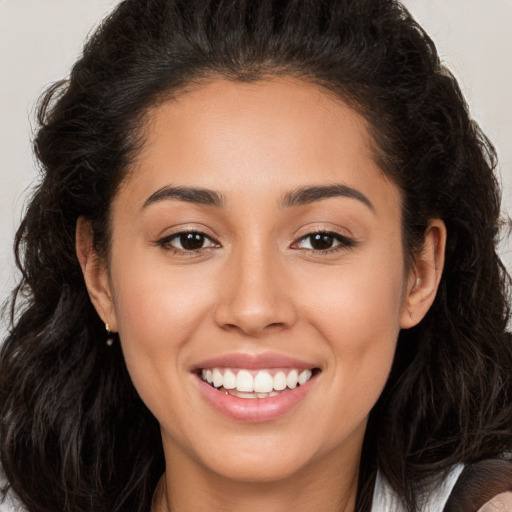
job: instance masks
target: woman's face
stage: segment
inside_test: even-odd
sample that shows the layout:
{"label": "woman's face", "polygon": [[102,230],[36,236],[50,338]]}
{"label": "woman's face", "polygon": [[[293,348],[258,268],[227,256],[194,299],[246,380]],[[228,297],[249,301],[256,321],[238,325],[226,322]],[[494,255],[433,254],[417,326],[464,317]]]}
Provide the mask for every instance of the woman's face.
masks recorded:
{"label": "woman's face", "polygon": [[375,164],[365,120],[344,103],[316,87],[291,79],[244,84],[219,80],[205,84],[159,106],[147,116],[145,144],[112,205],[112,242],[108,271],[101,265],[93,298],[101,315],[119,335],[130,375],[139,394],[160,423],[167,463],[199,468],[213,474],[244,481],[279,480],[313,468],[350,461],[357,465],[368,415],[382,391],[390,369],[400,328],[414,325],[424,313],[414,300],[423,284],[416,268],[406,271],[402,249],[400,193]]}

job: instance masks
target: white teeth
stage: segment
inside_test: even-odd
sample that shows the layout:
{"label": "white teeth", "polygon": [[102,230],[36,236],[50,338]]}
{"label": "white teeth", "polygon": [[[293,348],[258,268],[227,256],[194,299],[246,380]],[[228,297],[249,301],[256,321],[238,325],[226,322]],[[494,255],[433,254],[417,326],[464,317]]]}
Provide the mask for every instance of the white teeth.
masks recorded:
{"label": "white teeth", "polygon": [[294,389],[299,385],[303,385],[311,379],[312,375],[312,371],[308,369],[300,371],[296,369],[291,369],[286,375],[285,371],[279,370],[273,377],[270,371],[266,370],[261,370],[256,372],[243,369],[236,374],[232,371],[228,369],[216,368],[210,369],[203,369],[201,373],[202,379],[217,388],[222,388],[231,395],[243,398],[265,398],[275,396],[287,388]]}
{"label": "white teeth", "polygon": [[229,370],[228,370],[224,373],[223,380],[223,387],[228,390],[233,389],[235,389],[236,385],[236,377],[234,373]]}
{"label": "white teeth", "polygon": [[293,370],[288,374],[287,379],[287,385],[290,389],[294,389],[297,385],[298,381],[298,372],[297,370]]}
{"label": "white teeth", "polygon": [[237,391],[250,392],[254,391],[254,380],[250,372],[246,370],[239,370],[236,380],[236,387]]}
{"label": "white teeth", "polygon": [[256,393],[256,394],[258,398],[265,398],[277,396],[279,393],[275,391],[271,391],[271,392],[264,393],[266,392]]}
{"label": "white teeth", "polygon": [[287,378],[284,372],[280,371],[274,375],[273,382],[273,389],[278,391],[283,390],[287,387]]}
{"label": "white teeth", "polygon": [[264,393],[268,393],[273,390],[273,378],[268,372],[264,371],[259,371],[256,375],[254,381],[254,391]]}
{"label": "white teeth", "polygon": [[250,399],[256,399],[258,398],[257,394],[246,392],[242,392],[235,390],[231,390],[228,394],[235,396],[239,398]]}
{"label": "white teeth", "polygon": [[221,387],[223,383],[223,376],[221,372],[216,368],[215,368],[212,373],[212,382],[215,388],[216,387]]}
{"label": "white teeth", "polygon": [[311,377],[312,376],[312,372],[309,370],[303,370],[305,371],[301,372],[298,378],[298,381],[300,385],[302,385],[306,383]]}

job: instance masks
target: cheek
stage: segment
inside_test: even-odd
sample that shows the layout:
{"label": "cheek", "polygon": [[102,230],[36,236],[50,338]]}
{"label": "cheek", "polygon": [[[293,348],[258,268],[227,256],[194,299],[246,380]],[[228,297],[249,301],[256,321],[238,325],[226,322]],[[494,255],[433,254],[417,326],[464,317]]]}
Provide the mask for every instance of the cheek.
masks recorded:
{"label": "cheek", "polygon": [[178,344],[180,339],[189,336],[192,325],[197,325],[197,317],[205,313],[213,296],[210,289],[211,281],[209,269],[205,266],[200,268],[187,265],[179,268],[161,262],[161,256],[154,261],[150,258],[137,258],[135,254],[128,260],[116,265],[117,272],[112,274],[116,312],[120,335],[126,339],[135,337],[148,344],[157,343],[159,339]]}
{"label": "cheek", "polygon": [[[303,283],[309,290],[307,294],[303,294],[302,312],[312,326],[321,334],[321,338],[332,354],[326,374],[332,376],[332,387],[340,391],[335,399],[343,403],[334,412],[335,416],[341,414],[359,418],[366,416],[377,400],[386,382],[393,361],[400,325],[404,280],[401,266],[384,263],[375,262],[371,265],[350,265],[340,268],[336,278],[324,279],[304,278]],[[323,283],[321,287],[314,285],[319,282]]]}
{"label": "cheek", "polygon": [[404,279],[401,266],[376,262],[366,265],[350,263],[335,270],[329,269],[329,278],[316,274],[304,274],[300,280],[300,288],[296,292],[301,298],[301,306],[303,314],[324,336],[326,340],[331,340],[334,348],[343,352],[359,352],[368,349],[378,349],[379,344],[394,343],[399,330],[403,296]]}
{"label": "cheek", "polygon": [[214,294],[210,289],[213,285],[204,272],[192,270],[192,266],[184,266],[181,270],[146,258],[137,258],[137,251],[132,251],[130,258],[116,261],[112,258],[112,284],[117,324],[125,360],[132,380],[137,390],[150,409],[156,414],[162,402],[161,397],[166,394],[166,390],[173,388],[180,369],[185,347],[211,309],[210,303]]}

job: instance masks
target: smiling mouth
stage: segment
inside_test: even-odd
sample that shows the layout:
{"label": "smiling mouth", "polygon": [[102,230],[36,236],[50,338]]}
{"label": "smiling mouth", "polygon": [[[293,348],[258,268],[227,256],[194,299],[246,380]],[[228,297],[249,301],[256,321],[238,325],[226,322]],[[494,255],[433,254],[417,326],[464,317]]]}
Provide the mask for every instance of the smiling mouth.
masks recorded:
{"label": "smiling mouth", "polygon": [[306,369],[293,368],[279,369],[250,370],[248,369],[236,369],[215,367],[213,368],[203,369],[198,372],[202,380],[219,391],[239,398],[252,399],[261,399],[274,397],[305,384],[320,371],[318,368]]}

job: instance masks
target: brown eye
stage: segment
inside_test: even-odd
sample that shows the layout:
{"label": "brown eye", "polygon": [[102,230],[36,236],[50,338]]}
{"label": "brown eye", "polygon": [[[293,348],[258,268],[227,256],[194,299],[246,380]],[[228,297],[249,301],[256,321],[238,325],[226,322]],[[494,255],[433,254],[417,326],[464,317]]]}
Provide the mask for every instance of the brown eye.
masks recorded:
{"label": "brown eye", "polygon": [[186,252],[192,252],[211,247],[218,247],[218,244],[209,237],[201,232],[190,231],[188,232],[180,232],[164,238],[156,242],[160,245],[171,250]]}
{"label": "brown eye", "polygon": [[318,250],[325,250],[331,248],[335,242],[335,238],[331,235],[326,233],[319,233],[310,236],[310,244],[313,249]]}
{"label": "brown eye", "polygon": [[179,236],[179,242],[182,249],[187,250],[197,250],[203,247],[206,237],[199,233],[184,233]]}

